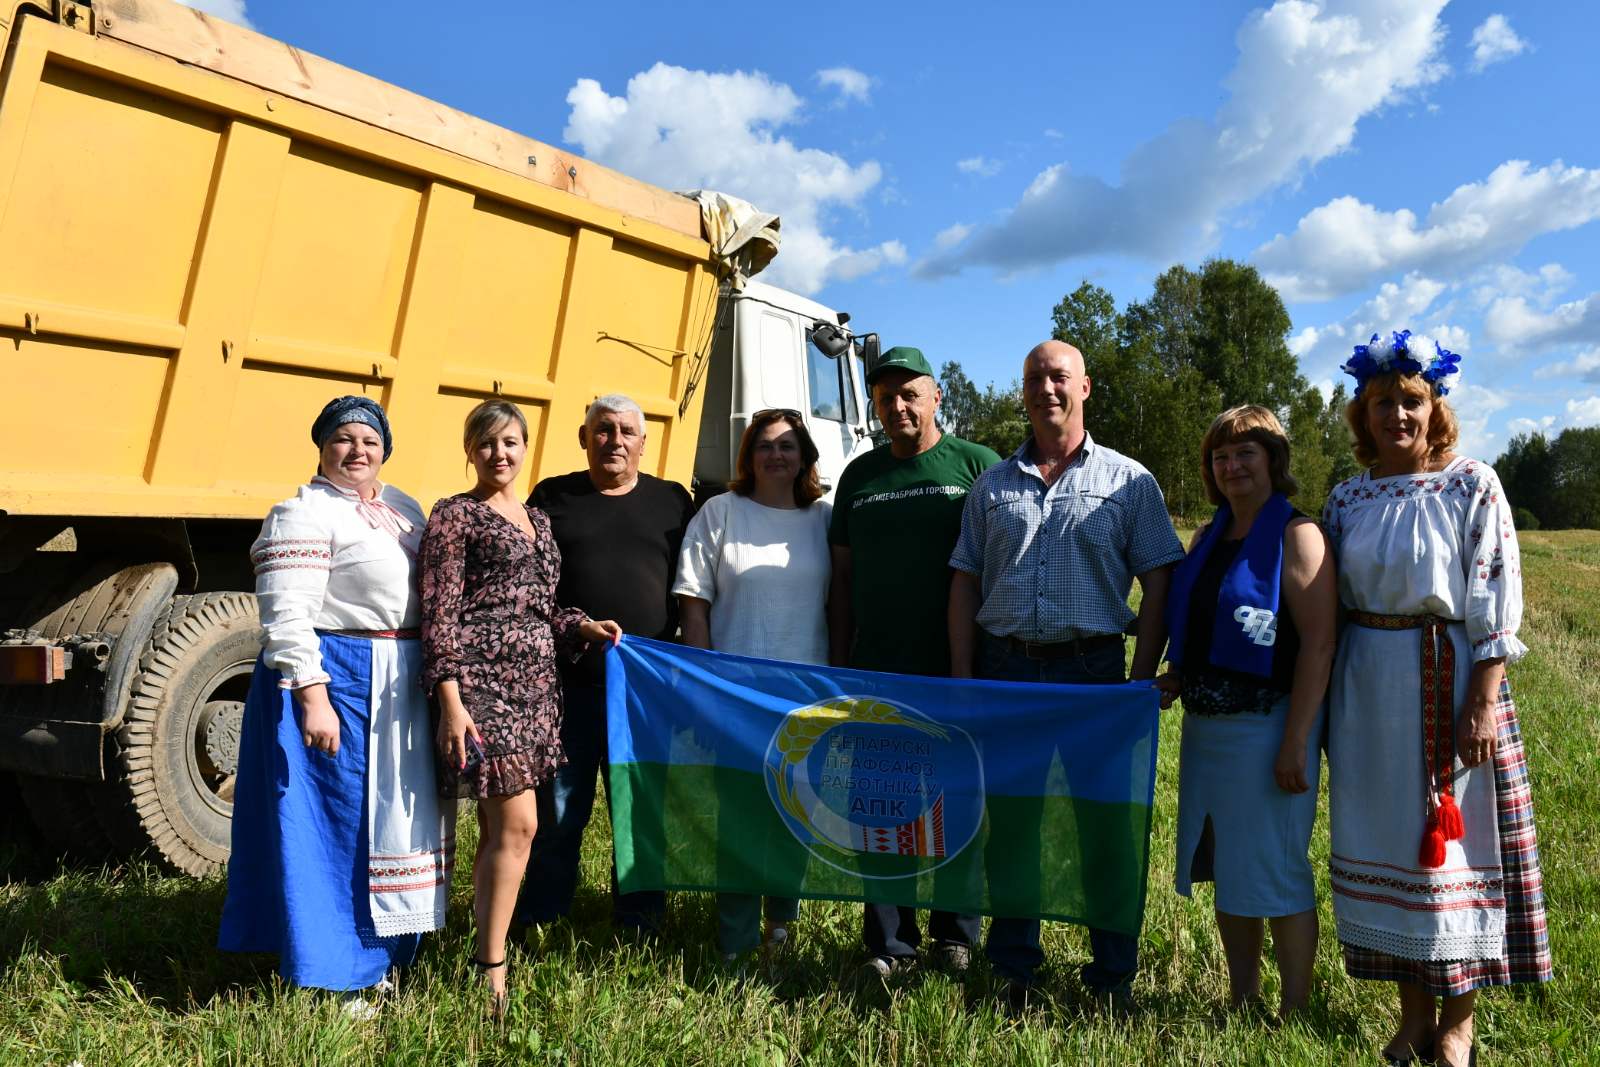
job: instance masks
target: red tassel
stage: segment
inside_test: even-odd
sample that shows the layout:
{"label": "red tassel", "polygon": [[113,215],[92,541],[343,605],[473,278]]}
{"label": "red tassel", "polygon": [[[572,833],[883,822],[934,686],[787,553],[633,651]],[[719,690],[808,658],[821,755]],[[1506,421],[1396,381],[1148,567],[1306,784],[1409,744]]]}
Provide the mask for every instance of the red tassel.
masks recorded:
{"label": "red tassel", "polygon": [[1443,865],[1445,858],[1445,838],[1439,827],[1437,819],[1430,816],[1419,850],[1419,864],[1425,868],[1438,868]]}
{"label": "red tassel", "polygon": [[1447,793],[1442,796],[1438,812],[1438,819],[1439,829],[1445,840],[1461,840],[1464,836],[1464,824],[1460,810],[1452,795]]}

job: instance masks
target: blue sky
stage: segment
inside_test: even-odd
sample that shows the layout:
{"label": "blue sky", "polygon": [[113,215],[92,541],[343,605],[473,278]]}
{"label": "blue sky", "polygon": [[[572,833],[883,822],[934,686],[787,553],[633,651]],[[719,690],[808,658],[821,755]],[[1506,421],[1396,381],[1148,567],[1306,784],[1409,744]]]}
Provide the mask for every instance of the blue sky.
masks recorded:
{"label": "blue sky", "polygon": [[1120,305],[1147,296],[1152,278],[1169,266],[1221,255],[1252,262],[1280,287],[1294,322],[1291,344],[1308,379],[1330,387],[1351,347],[1376,330],[1408,327],[1464,354],[1462,382],[1454,391],[1468,451],[1493,458],[1515,432],[1600,424],[1600,63],[1600,4],[1416,0],[1281,0],[1277,3],[829,4],[714,9],[585,3],[460,7],[393,2],[379,7],[303,0],[208,0],[198,5],[336,61],[669,188],[708,186],[743,196],[785,217],[785,249],[766,278],[851,312],[856,326],[923,349],[935,363],[956,358],[978,382],[1015,378],[1025,350],[1048,333],[1052,305],[1086,278],[1109,289]]}

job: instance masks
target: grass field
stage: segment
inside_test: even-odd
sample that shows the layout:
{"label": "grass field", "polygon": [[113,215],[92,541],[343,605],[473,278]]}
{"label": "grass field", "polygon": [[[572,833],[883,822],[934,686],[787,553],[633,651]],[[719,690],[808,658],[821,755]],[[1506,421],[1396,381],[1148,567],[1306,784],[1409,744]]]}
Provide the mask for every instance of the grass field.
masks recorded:
{"label": "grass field", "polygon": [[[841,980],[860,962],[858,906],[806,903],[796,949],[781,969],[738,980],[717,966],[711,903],[705,895],[675,894],[664,941],[653,947],[619,944],[610,934],[604,890],[609,843],[602,819],[590,834],[577,914],[512,957],[513,1005],[505,1032],[491,1031],[468,979],[469,928],[466,886],[458,883],[448,931],[426,942],[419,962],[372,1023],[349,1022],[329,997],[282,987],[266,959],[224,957],[212,949],[223,884],[171,878],[141,863],[110,871],[38,870],[13,847],[0,853],[0,1056],[2,1064],[191,1064],[806,1063],[1373,1064],[1394,1022],[1394,988],[1350,981],[1341,969],[1325,884],[1318,895],[1323,927],[1312,1006],[1292,1025],[1275,1030],[1266,1011],[1225,1012],[1226,976],[1206,890],[1186,902],[1171,887],[1179,717],[1169,714],[1163,724],[1153,859],[1134,1017],[1103,1016],[1081,997],[1074,973],[1087,948],[1076,928],[1046,927],[1045,1005],[1015,1021],[996,1012],[980,961],[963,984],[934,973],[914,973],[885,997],[842,993]],[[1557,980],[1541,990],[1489,991],[1478,1003],[1481,1063],[1600,1064],[1600,1038],[1590,1016],[1600,1007],[1600,722],[1600,678],[1592,666],[1600,647],[1600,532],[1528,533],[1523,540],[1528,609],[1523,635],[1533,650],[1512,672],[1532,770]],[[1312,850],[1319,866],[1327,852],[1325,801]],[[1276,996],[1269,963],[1267,997]]]}

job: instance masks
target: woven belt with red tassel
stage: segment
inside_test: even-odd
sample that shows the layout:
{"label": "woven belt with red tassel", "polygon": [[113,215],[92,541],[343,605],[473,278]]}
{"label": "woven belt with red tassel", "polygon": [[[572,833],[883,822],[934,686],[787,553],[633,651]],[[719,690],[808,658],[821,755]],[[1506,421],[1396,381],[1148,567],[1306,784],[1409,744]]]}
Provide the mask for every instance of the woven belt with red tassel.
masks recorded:
{"label": "woven belt with red tassel", "polygon": [[1430,614],[1411,616],[1349,611],[1346,619],[1359,626],[1383,630],[1421,629],[1422,726],[1427,820],[1419,850],[1419,864],[1426,869],[1444,865],[1446,840],[1459,840],[1465,835],[1462,815],[1453,795],[1454,745],[1454,693],[1455,651],[1447,629],[1449,620]]}

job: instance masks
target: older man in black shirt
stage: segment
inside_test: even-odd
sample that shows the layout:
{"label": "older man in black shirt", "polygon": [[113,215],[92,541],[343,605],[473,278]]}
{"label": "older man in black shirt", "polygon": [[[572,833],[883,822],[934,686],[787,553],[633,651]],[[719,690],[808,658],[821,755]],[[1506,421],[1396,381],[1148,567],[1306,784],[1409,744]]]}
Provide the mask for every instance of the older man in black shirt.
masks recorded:
{"label": "older man in black shirt", "polygon": [[[616,619],[627,633],[671,640],[677,628],[675,599],[670,594],[681,542],[694,508],[683,486],[638,472],[646,437],[643,413],[632,399],[614,394],[598,398],[589,407],[578,437],[588,456],[588,469],[545,479],[536,486],[528,502],[546,511],[563,558],[556,599],[598,618]],[[591,649],[581,660],[562,669],[565,711],[561,734],[567,761],[539,791],[539,822],[518,907],[518,920],[528,924],[550,922],[570,912],[577,883],[582,837],[595,805],[597,771],[608,790],[603,649]],[[659,928],[665,896],[659,891],[619,894],[612,870],[613,916],[616,926],[652,932]]]}

